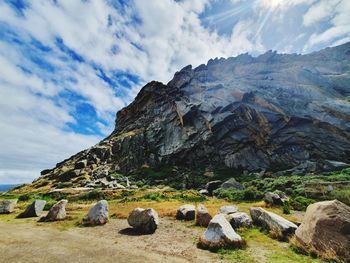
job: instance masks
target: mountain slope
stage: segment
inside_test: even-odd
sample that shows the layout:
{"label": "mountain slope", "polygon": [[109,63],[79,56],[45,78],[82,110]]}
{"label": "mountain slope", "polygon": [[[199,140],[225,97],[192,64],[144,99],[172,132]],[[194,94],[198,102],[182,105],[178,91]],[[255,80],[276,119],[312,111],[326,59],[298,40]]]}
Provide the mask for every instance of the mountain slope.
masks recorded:
{"label": "mountain slope", "polygon": [[226,59],[215,59],[194,69],[188,66],[179,71],[167,85],[153,81],[144,86],[133,102],[128,106],[117,113],[116,127],[112,134],[95,146],[83,151],[60,163],[54,169],[42,171],[42,177],[54,181],[76,181],[83,185],[89,182],[116,172],[128,175],[132,174],[141,167],[178,166],[179,170],[203,168],[208,170],[227,169],[233,172],[268,170],[274,172],[295,167],[306,167],[308,171],[324,170],[341,162],[350,162],[350,43],[305,55],[288,54],[279,54],[270,51],[256,58],[246,54]]}

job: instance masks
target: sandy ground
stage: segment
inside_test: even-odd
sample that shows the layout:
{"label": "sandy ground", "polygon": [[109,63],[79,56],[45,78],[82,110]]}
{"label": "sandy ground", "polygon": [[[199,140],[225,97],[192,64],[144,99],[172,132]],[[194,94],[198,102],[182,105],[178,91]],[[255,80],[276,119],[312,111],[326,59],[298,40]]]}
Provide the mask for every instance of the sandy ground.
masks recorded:
{"label": "sandy ground", "polygon": [[223,262],[216,254],[196,248],[196,240],[201,235],[204,230],[199,228],[193,227],[191,223],[179,222],[169,218],[161,218],[160,225],[155,234],[149,235],[137,235],[129,229],[126,220],[118,219],[113,219],[107,224],[103,226],[93,227],[77,227],[62,231],[49,226],[37,226],[31,223],[8,223],[0,222],[0,262],[8,263],[15,262],[24,262],[28,263],[35,262],[117,262],[119,263],[144,262]]}

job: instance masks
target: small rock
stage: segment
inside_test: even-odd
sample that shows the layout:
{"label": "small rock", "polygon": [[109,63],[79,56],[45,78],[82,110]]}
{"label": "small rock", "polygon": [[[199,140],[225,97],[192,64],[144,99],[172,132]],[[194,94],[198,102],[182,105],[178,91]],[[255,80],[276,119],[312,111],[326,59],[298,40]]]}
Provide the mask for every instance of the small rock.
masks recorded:
{"label": "small rock", "polygon": [[17,203],[18,199],[12,199],[10,200],[0,200],[0,214],[8,214],[13,212]]}
{"label": "small rock", "polygon": [[217,181],[212,181],[207,183],[205,187],[205,188],[208,192],[211,197],[212,195],[214,190],[218,189],[221,186],[222,182],[221,180],[215,180]]}
{"label": "small rock", "polygon": [[235,213],[226,215],[226,218],[231,225],[234,229],[242,227],[250,227],[252,223],[252,221],[248,215],[249,214],[247,214],[243,212],[239,212]]}
{"label": "small rock", "polygon": [[86,167],[87,165],[87,160],[82,160],[78,162],[75,164],[75,169],[82,169]]}
{"label": "small rock", "polygon": [[200,191],[199,189],[199,193],[206,196],[209,196],[209,192],[205,189],[201,189]]}
{"label": "small rock", "polygon": [[219,211],[219,213],[224,214],[230,214],[238,212],[240,210],[235,206],[222,206]]}
{"label": "small rock", "polygon": [[196,225],[207,227],[209,223],[212,218],[212,217],[209,213],[207,209],[204,205],[200,204],[197,207]]}
{"label": "small rock", "polygon": [[149,234],[154,233],[157,228],[159,224],[159,220],[157,212],[154,209],[150,208],[146,209],[140,208],[136,208],[129,214],[128,221],[129,225],[139,232],[145,234]]}
{"label": "small rock", "polygon": [[268,193],[265,193],[264,200],[268,205],[283,205],[283,201],[281,197],[278,194],[270,192],[266,192]]}
{"label": "small rock", "polygon": [[297,243],[305,250],[309,252],[315,253],[319,256],[326,259],[332,260],[336,259],[338,261],[344,260],[346,263],[350,258],[350,207],[337,200],[327,201],[319,202],[309,205],[302,223],[295,232]]}
{"label": "small rock", "polygon": [[251,217],[253,221],[253,223],[262,227],[270,231],[271,234],[276,237],[280,239],[286,239],[290,236],[294,234],[295,230],[297,229],[297,225],[278,215],[271,212],[269,212],[259,207],[251,207],[250,210]]}
{"label": "small rock", "polygon": [[230,179],[221,184],[220,188],[225,189],[230,189],[243,190],[244,188],[245,187],[234,179],[236,178],[230,178]]}
{"label": "small rock", "polygon": [[194,220],[195,218],[195,206],[190,204],[186,204],[178,208],[176,216],[176,219],[181,220]]}
{"label": "small rock", "polygon": [[65,208],[68,202],[67,200],[61,200],[53,206],[52,207],[49,211],[47,215],[43,220],[52,221],[64,220],[66,217],[66,212]]}
{"label": "small rock", "polygon": [[218,214],[211,220],[209,224],[207,229],[199,240],[198,247],[211,250],[216,250],[222,248],[240,248],[245,246],[245,242],[234,230],[223,214]]}
{"label": "small rock", "polygon": [[35,200],[34,202],[27,207],[25,211],[18,216],[19,217],[21,218],[36,217],[40,216],[46,204],[46,201],[44,200]]}
{"label": "small rock", "polygon": [[87,215],[83,220],[83,223],[86,225],[102,225],[108,222],[109,217],[108,210],[108,203],[106,200],[102,200],[98,202],[89,210],[89,211]]}

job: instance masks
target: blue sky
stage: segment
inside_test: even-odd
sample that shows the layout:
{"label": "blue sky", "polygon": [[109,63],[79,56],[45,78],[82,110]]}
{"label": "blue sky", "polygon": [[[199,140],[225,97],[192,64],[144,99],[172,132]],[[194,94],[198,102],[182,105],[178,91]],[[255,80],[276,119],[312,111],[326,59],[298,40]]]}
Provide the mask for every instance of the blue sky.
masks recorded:
{"label": "blue sky", "polygon": [[216,57],[228,57],[247,52],[257,55],[271,49],[283,53],[306,53],[350,41],[350,1],[346,0],[201,0],[176,1],[168,0],[143,0],[127,1],[105,0],[2,0],[0,7],[0,183],[29,182],[38,177],[40,170],[52,167],[58,162],[83,149],[93,145],[113,130],[116,112],[131,102],[143,85],[152,80],[168,82],[176,71],[189,64],[196,66]]}

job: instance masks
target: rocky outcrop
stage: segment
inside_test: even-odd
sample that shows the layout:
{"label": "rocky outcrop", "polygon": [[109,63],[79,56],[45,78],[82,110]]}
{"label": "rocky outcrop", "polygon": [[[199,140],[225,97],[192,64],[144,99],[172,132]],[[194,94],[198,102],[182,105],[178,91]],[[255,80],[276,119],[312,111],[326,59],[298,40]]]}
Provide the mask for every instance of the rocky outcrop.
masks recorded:
{"label": "rocky outcrop", "polygon": [[212,218],[212,217],[209,213],[207,209],[204,205],[200,204],[197,207],[196,221],[196,225],[200,226],[207,227],[209,223]]}
{"label": "rocky outcrop", "polygon": [[92,225],[90,226],[97,225],[102,225],[107,223],[109,219],[108,206],[108,202],[105,200],[100,200],[102,201],[98,201],[93,207],[91,207],[88,213],[84,219],[83,220],[83,224],[86,225]]}
{"label": "rocky outcrop", "polygon": [[137,232],[144,234],[151,234],[155,232],[159,224],[159,220],[157,212],[154,209],[150,208],[146,209],[140,208],[135,208],[129,215],[127,220],[128,220],[129,225],[133,227]]}
{"label": "rocky outcrop", "polygon": [[[323,171],[341,162],[350,163],[350,90],[348,84],[350,80],[350,43],[335,47],[305,55],[268,53],[255,57],[246,54],[226,59],[215,59],[194,69],[188,66],[179,71],[167,85],[153,81],[143,87],[132,103],[117,113],[115,129],[112,134],[96,145],[75,155],[43,173],[41,177],[54,182],[70,181],[87,183],[114,173],[120,173],[131,176],[143,166],[154,168],[166,166],[177,166],[179,172],[202,167],[213,170],[226,169],[233,173],[268,171],[291,171],[296,174]],[[184,187],[186,182],[184,175]]]}
{"label": "rocky outcrop", "polygon": [[44,200],[35,200],[34,202],[27,207],[25,211],[21,213],[18,217],[21,218],[36,217],[40,216],[40,215],[43,211],[46,204],[46,201]]}
{"label": "rocky outcrop", "polygon": [[243,190],[244,188],[244,186],[238,182],[233,178],[230,178],[230,179],[221,184],[220,188],[222,189],[226,189]]}
{"label": "rocky outcrop", "polygon": [[0,214],[8,214],[13,212],[16,206],[18,199],[10,199],[8,200],[0,200]]}
{"label": "rocky outcrop", "polygon": [[64,220],[66,217],[66,212],[65,208],[68,202],[67,200],[60,200],[59,202],[52,206],[45,218],[42,220],[49,221],[53,221]]}
{"label": "rocky outcrop", "polygon": [[350,207],[336,200],[331,201],[325,201],[312,204],[308,207],[302,223],[295,232],[295,236],[298,243],[303,249],[309,252],[314,253],[323,258],[331,260],[333,259],[342,260],[346,262],[350,260]]}
{"label": "rocky outcrop", "polygon": [[215,181],[211,181],[206,184],[205,188],[210,196],[213,195],[213,191],[219,188],[220,188],[220,187],[222,183],[222,181],[221,180],[217,180]]}
{"label": "rocky outcrop", "polygon": [[229,215],[227,214],[232,214],[237,212],[239,211],[238,207],[231,205],[229,206],[224,206],[220,207],[219,212],[219,213]]}
{"label": "rocky outcrop", "polygon": [[195,206],[190,204],[186,204],[186,205],[181,206],[177,209],[176,218],[176,219],[181,220],[194,220],[195,218]]}
{"label": "rocky outcrop", "polygon": [[248,215],[249,214],[247,214],[243,212],[237,212],[235,213],[226,215],[225,217],[234,229],[242,227],[248,228],[249,227],[252,225],[252,221]]}
{"label": "rocky outcrop", "polygon": [[277,193],[267,192],[266,194],[265,192],[264,199],[265,203],[272,206],[277,205],[283,205],[283,201],[282,199]]}
{"label": "rocky outcrop", "polygon": [[216,250],[222,248],[241,248],[245,246],[245,241],[236,233],[223,214],[219,214],[214,217],[210,222],[207,229],[204,233],[200,238],[198,243],[198,247],[211,250]]}
{"label": "rocky outcrop", "polygon": [[277,238],[279,239],[286,240],[291,236],[292,236],[297,228],[297,225],[274,213],[270,212],[258,207],[253,207],[251,208],[250,209],[250,214],[254,224],[255,224],[269,231],[272,236]]}

